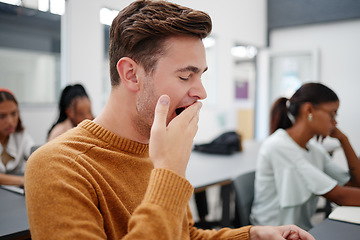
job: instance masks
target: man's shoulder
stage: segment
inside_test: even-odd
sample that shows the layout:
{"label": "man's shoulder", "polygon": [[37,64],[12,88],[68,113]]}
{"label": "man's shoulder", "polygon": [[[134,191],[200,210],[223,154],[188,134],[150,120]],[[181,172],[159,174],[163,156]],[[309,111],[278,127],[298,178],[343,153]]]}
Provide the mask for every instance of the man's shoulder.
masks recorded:
{"label": "man's shoulder", "polygon": [[34,158],[37,161],[53,161],[57,159],[74,159],[78,155],[88,151],[90,148],[95,147],[96,139],[88,135],[81,129],[73,128],[60,136],[48,142],[37,149],[30,157],[29,161],[33,161]]}

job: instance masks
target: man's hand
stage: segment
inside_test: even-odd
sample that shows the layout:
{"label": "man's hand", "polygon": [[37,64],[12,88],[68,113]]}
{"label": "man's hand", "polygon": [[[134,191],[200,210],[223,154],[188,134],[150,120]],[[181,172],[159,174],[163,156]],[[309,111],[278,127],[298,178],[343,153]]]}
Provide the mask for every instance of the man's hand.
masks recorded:
{"label": "man's hand", "polygon": [[253,226],[250,230],[250,240],[304,240],[315,240],[315,238],[310,234],[304,230],[294,225],[287,225],[283,226],[274,227],[270,226]]}
{"label": "man's hand", "polygon": [[166,95],[161,95],[156,106],[154,120],[151,131],[149,146],[149,150],[150,158],[154,164],[154,168],[164,168],[169,169],[184,177],[188,161],[190,156],[193,140],[198,129],[199,111],[202,105],[199,101],[185,109],[180,115],[176,117],[166,126],[166,122],[170,103],[170,98]]}

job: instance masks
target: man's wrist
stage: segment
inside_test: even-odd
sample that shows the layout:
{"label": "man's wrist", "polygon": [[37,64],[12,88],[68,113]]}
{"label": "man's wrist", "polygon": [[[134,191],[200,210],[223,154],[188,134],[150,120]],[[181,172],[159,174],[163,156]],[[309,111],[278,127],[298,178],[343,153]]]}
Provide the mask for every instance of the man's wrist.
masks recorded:
{"label": "man's wrist", "polygon": [[259,237],[257,233],[258,227],[254,226],[252,226],[249,231],[249,240],[255,240],[259,239]]}

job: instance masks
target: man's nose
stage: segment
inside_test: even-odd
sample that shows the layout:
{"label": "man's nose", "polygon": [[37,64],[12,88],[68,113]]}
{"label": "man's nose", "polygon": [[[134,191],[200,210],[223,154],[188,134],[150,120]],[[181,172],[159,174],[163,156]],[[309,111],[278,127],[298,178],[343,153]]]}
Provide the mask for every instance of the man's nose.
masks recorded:
{"label": "man's nose", "polygon": [[190,90],[189,93],[190,97],[195,97],[201,100],[205,99],[207,96],[206,90],[205,89],[201,81],[202,80],[198,80]]}

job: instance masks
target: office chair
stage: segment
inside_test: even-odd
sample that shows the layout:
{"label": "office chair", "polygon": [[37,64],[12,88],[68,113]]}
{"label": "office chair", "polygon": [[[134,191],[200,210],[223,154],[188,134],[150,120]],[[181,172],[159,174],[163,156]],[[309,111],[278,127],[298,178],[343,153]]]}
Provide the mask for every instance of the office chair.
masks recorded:
{"label": "office chair", "polygon": [[319,207],[316,209],[316,213],[324,213],[325,217],[325,218],[329,218],[328,217],[332,211],[332,209],[333,211],[332,204],[329,200],[325,199],[325,203],[323,207]]}
{"label": "office chair", "polygon": [[37,150],[41,145],[35,145],[31,147],[31,149],[30,154],[31,154]]}
{"label": "office chair", "polygon": [[235,227],[239,227],[249,225],[251,224],[249,218],[251,211],[252,204],[254,199],[254,187],[255,175],[255,171],[253,171],[248,173],[240,175],[241,176],[236,177],[234,181],[233,182],[234,190],[235,188],[236,208],[237,216],[235,217],[235,221],[234,223]]}

